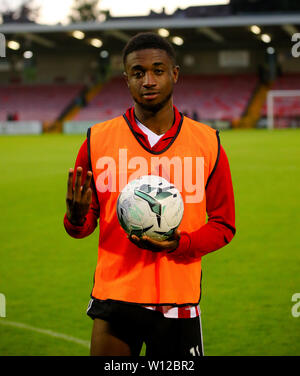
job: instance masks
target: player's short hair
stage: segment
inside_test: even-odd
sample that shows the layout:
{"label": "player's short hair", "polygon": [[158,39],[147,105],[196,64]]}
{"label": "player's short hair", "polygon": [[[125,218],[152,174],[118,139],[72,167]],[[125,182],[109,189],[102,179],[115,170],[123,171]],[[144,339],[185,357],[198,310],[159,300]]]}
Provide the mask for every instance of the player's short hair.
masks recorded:
{"label": "player's short hair", "polygon": [[160,49],[165,51],[171,59],[174,65],[176,64],[176,54],[174,49],[172,45],[164,38],[155,33],[151,32],[143,32],[139,33],[130,39],[126,45],[123,50],[123,63],[125,68],[127,55],[135,51],[147,49]]}

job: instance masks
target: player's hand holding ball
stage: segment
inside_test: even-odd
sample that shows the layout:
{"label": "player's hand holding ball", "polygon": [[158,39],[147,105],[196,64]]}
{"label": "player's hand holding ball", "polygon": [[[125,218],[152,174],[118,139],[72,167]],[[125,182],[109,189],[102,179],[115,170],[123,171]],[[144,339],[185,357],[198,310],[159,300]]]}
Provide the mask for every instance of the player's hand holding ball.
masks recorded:
{"label": "player's hand holding ball", "polygon": [[118,197],[117,212],[119,223],[128,235],[129,240],[137,246],[141,248],[150,250],[154,252],[172,252],[178,247],[180,238],[180,233],[177,229],[183,217],[183,201],[180,193],[175,186],[160,176],[147,175],[139,178],[127,184]]}
{"label": "player's hand holding ball", "polygon": [[143,236],[140,238],[135,235],[129,235],[128,237],[130,241],[131,241],[137,246],[143,249],[147,249],[153,252],[160,252],[167,251],[167,253],[171,253],[171,252],[175,251],[179,244],[180,238],[180,233],[177,229],[172,236],[172,237],[167,240],[159,241],[151,238],[147,236]]}

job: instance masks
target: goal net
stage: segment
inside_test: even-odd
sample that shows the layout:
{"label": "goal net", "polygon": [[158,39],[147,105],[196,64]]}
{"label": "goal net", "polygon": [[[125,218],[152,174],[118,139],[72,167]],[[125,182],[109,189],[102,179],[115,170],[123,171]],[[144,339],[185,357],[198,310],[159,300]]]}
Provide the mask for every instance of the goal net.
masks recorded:
{"label": "goal net", "polygon": [[267,119],[267,126],[269,129],[280,128],[296,127],[300,127],[300,90],[270,90],[267,95],[266,111]]}

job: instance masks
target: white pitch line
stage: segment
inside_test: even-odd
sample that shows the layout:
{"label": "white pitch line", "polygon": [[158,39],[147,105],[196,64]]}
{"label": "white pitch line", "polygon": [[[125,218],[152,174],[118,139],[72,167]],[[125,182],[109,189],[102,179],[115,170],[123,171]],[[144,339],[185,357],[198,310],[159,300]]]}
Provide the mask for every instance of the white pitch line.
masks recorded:
{"label": "white pitch line", "polygon": [[52,337],[58,338],[71,342],[76,343],[85,347],[88,348],[90,347],[90,342],[88,341],[79,339],[62,333],[58,333],[51,330],[44,329],[35,327],[22,323],[18,322],[8,321],[5,319],[0,319],[0,324],[4,325],[18,328],[28,330],[39,333],[51,336]]}

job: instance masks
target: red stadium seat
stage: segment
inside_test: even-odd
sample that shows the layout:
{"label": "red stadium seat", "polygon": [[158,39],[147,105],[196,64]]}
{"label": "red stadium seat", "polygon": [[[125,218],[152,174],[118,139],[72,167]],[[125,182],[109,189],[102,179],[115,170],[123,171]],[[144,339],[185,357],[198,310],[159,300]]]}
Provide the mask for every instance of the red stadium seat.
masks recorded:
{"label": "red stadium seat", "polygon": [[[293,97],[276,97],[274,103],[275,103],[274,108],[274,117],[287,117],[300,116],[300,96],[295,96]],[[285,74],[277,79],[272,86],[272,90],[300,90],[300,74]],[[261,112],[262,116],[267,116],[267,104],[265,103],[263,107]]]}
{"label": "red stadium seat", "polygon": [[255,75],[247,74],[241,74],[237,75],[197,75],[185,76],[181,78],[175,87],[174,96],[174,103],[178,105],[183,110],[191,117],[196,113],[199,120],[231,120],[241,117],[245,109],[258,82]]}
{"label": "red stadium seat", "polygon": [[71,101],[79,92],[83,86],[76,84],[60,84],[38,85],[23,85],[16,84],[10,85],[0,86],[0,120],[2,121],[6,120],[8,114],[17,113],[19,120],[29,121],[33,120],[44,121],[54,121],[61,113]]}
{"label": "red stadium seat", "polygon": [[91,121],[97,122],[104,121],[107,119],[121,115],[126,109],[132,105],[132,100],[128,91],[128,89],[124,79],[120,77],[112,78],[108,83],[106,83],[103,87],[99,94],[95,96],[93,100],[75,116],[74,120]]}
{"label": "red stadium seat", "polygon": [[[197,112],[198,119],[209,120],[232,120],[240,117],[245,109],[257,84],[257,79],[255,75],[243,74],[245,75],[203,75],[183,76],[175,86],[174,93],[174,103],[181,111],[186,113],[191,117]],[[80,111],[76,116],[74,120],[83,120],[99,122],[121,114],[133,103],[124,79],[116,77],[106,84],[98,95],[90,102],[88,106]]]}

